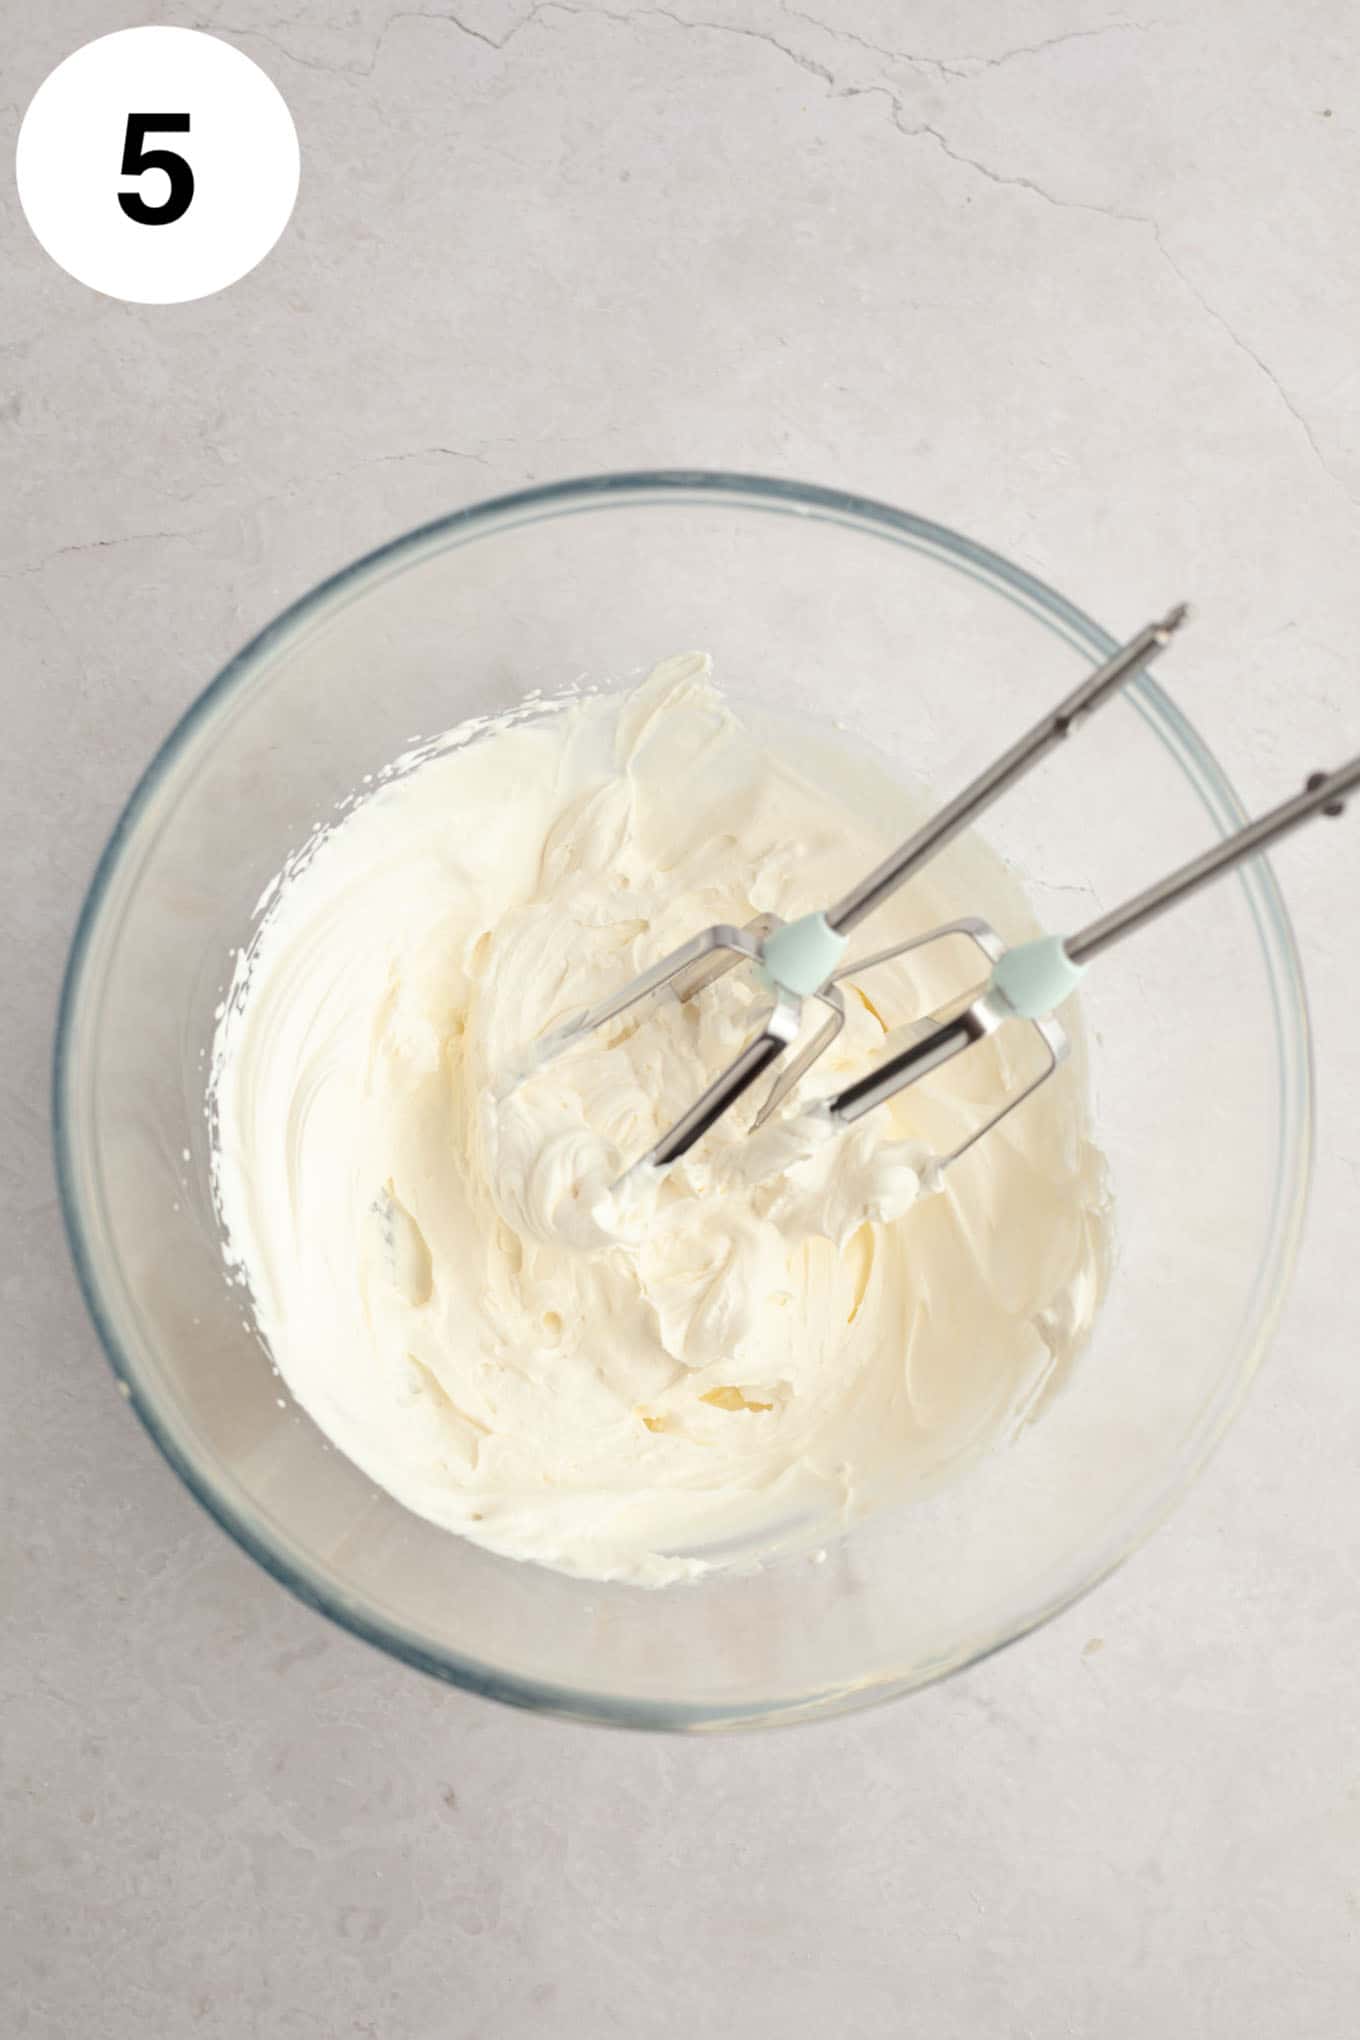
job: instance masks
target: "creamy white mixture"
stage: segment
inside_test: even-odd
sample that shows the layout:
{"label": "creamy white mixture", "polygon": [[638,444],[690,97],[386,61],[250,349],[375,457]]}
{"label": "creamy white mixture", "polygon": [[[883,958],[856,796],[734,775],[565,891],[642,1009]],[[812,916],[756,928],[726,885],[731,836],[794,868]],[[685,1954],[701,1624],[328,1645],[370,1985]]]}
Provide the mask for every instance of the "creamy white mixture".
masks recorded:
{"label": "creamy white mixture", "polygon": [[[1069,1067],[938,1182],[929,1158],[953,1148],[1006,1085],[1034,1068],[1030,1031],[1016,1026],[838,1138],[819,1141],[795,1118],[748,1138],[746,1106],[639,1197],[606,1194],[622,1166],[647,1149],[751,1031],[759,994],[736,973],[695,1001],[646,1008],[517,1085],[509,1080],[534,1041],[709,923],[822,906],[877,861],[915,818],[908,800],[871,767],[743,727],[695,654],[665,663],[633,696],[591,699],[448,746],[370,793],[274,888],[222,1018],[213,1070],[217,1187],[230,1258],[248,1281],[259,1326],[290,1389],[335,1443],[405,1505],[502,1553],[593,1577],[663,1584],[795,1539],[815,1541],[871,1503],[917,1493],[1025,1420],[1081,1343],[1100,1299],[1106,1235],[1101,1162],[1085,1137],[1080,1073]],[[846,1030],[804,1086],[803,1103],[864,1069],[891,1030],[984,973],[954,945],[850,979]],[[862,932],[861,953],[969,910],[987,913],[1011,939],[1036,931],[1016,881],[979,843],[957,847]]]}

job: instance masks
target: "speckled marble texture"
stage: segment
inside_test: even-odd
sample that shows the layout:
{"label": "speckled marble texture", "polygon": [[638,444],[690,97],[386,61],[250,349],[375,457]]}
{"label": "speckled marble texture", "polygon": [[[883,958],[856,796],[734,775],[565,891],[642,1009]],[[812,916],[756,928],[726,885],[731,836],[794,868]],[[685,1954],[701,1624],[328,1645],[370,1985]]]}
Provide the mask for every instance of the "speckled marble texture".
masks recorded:
{"label": "speckled marble texture", "polygon": [[532,479],[646,463],[742,466],[857,487],[955,522],[1048,576],[1114,626],[1187,588],[1199,606],[1195,715],[1250,802],[1360,744],[1360,234],[1360,17],[1350,0],[1169,0],[1137,19],[1091,1],[677,1],[668,7],[481,0],[394,9],[386,0],[210,0],[203,6],[51,0],[0,25],[7,134],[47,69],[94,34],[147,19],[214,28],[264,65],[288,97],[303,143],[303,188],[292,226],[261,270],[214,300],[156,310],[109,303],[66,278],[29,241],[7,172],[0,185],[4,686],[0,1157],[4,1323],[0,2028],[25,2040],[461,2040],[997,2036],[997,2040],[1343,2040],[1360,2016],[1360,1255],[1359,838],[1320,830],[1280,854],[1314,998],[1322,1125],[1311,1229],[1274,1359],[1202,1484],[1144,1554],[1066,1619],[949,1687],[861,1719],[761,1739],[690,1745],[559,1727],[472,1702],[403,1671],[291,1602],[199,1514],[115,1396],[66,1263],[50,1171],[45,1083],[55,987],[82,889],[112,820],[153,745],[222,659],[284,601],[361,549],[452,505]]}

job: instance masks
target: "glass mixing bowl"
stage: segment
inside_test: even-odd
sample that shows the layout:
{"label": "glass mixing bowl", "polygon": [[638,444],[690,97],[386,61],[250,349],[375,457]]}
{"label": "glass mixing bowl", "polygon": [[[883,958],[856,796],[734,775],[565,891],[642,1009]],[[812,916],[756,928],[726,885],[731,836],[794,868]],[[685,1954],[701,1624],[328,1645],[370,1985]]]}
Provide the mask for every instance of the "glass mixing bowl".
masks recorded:
{"label": "glass mixing bowl", "polygon": [[[827,1549],[663,1591],[589,1583],[493,1556],[405,1511],[334,1450],[284,1391],[250,1325],[243,1291],[227,1286],[210,1186],[204,1090],[215,1015],[259,898],[287,855],[371,774],[423,736],[583,678],[617,683],[679,649],[707,646],[735,698],[856,732],[902,777],[951,792],[1113,645],[1110,636],[1050,589],[980,545],[916,516],[829,490],[720,473],[616,475],[536,489],[451,515],[369,556],[309,594],[267,628],[204,691],[144,774],[101,860],[75,933],[55,1047],[56,1146],[66,1221],[86,1298],[123,1391],[180,1477],[240,1544],[301,1598],[408,1663],[476,1692],[560,1715],[663,1729],[713,1729],[821,1717],[919,1687],[1014,1639],[1088,1590],[1145,1536],[1192,1480],[1237,1407],[1275,1325],[1303,1216],[1310,1147],[1310,1064],[1305,1000],[1287,917],[1263,860],[1100,963],[1084,988],[1096,1133],[1110,1161],[1119,1255],[1095,1334],[1063,1390],[1018,1439],[927,1500],[869,1517]],[[1145,678],[986,820],[990,842],[1025,874],[1039,918],[1065,932],[1240,821],[1240,806],[1211,754],[1164,692]]]}

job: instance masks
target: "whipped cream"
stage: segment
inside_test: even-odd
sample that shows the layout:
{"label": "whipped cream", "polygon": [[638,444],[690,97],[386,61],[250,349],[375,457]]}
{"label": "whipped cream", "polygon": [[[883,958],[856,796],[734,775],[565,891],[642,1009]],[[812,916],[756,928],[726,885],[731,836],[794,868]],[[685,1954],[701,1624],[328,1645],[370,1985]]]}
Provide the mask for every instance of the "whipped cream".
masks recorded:
{"label": "whipped cream", "polygon": [[[215,1181],[229,1259],[249,1287],[259,1328],[291,1391],[338,1447],[404,1504],[500,1553],[592,1577],[662,1584],[801,1540],[816,1543],[860,1509],[922,1492],[1032,1413],[1081,1344],[1100,1300],[1107,1238],[1102,1164],[1086,1137],[1080,1058],[943,1176],[934,1165],[1033,1064],[1028,1029],[1009,1029],[842,1134],[817,1117],[815,1100],[883,1053],[887,1034],[983,974],[977,956],[941,946],[847,980],[847,1026],[785,1115],[752,1135],[747,1101],[670,1171],[625,1174],[752,1031],[761,994],[739,971],[693,1001],[653,1003],[535,1071],[532,1044],[709,923],[801,913],[838,895],[912,825],[912,803],[876,767],[827,752],[825,735],[746,727],[715,689],[706,657],[668,660],[634,695],[582,699],[532,720],[459,733],[373,790],[272,886],[224,1010],[214,1054]],[[863,953],[967,911],[987,913],[1014,940],[1036,931],[1015,877],[972,839],[947,854],[876,918]]]}

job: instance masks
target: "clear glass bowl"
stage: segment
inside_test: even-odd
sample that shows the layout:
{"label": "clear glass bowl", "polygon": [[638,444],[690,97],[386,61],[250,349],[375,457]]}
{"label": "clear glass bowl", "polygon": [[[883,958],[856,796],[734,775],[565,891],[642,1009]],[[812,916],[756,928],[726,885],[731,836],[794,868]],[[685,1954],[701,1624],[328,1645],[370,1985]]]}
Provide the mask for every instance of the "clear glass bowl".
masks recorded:
{"label": "clear glass bowl", "polygon": [[[815,1564],[805,1554],[663,1592],[584,1582],[497,1558],[407,1513],[336,1452],[281,1388],[225,1275],[209,1183],[204,1087],[215,1013],[264,886],[318,821],[413,739],[584,677],[617,682],[671,652],[703,645],[738,700],[834,722],[865,739],[901,775],[952,791],[1113,642],[1061,596],[981,546],[918,517],[833,491],[719,473],[613,475],[537,489],[454,514],[367,557],[292,606],[214,680],[167,740],[135,792],[97,869],[72,947],[55,1048],[56,1149],[67,1225],[87,1301],[123,1390],[174,1469],[237,1541],[300,1597],[401,1659],[470,1690],[559,1715],[663,1729],[715,1729],[829,1715],[923,1685],[1018,1637],[1089,1589],[1141,1540],[1191,1482],[1237,1406],[1275,1324],[1303,1217],[1310,1149],[1310,1064],[1305,1000],[1289,924],[1264,861],[1101,962],[1084,993],[1096,1121],[1117,1199],[1119,1258],[1097,1330],[1064,1390],[1018,1440],[927,1501],[866,1519]],[[1144,679],[990,817],[986,835],[1020,870],[1047,925],[1071,928],[1240,820],[1241,808],[1210,753],[1163,691]]]}

